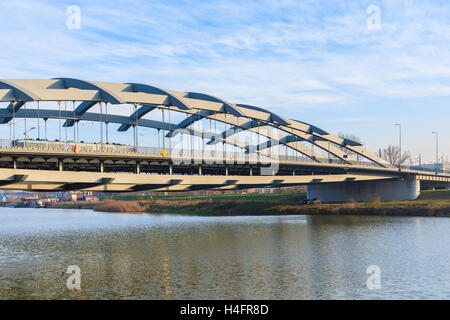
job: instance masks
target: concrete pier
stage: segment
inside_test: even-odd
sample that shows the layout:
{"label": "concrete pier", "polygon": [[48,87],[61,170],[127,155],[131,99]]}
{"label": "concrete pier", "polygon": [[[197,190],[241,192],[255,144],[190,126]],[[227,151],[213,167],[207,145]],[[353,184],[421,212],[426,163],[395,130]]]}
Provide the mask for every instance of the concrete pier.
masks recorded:
{"label": "concrete pier", "polygon": [[376,199],[380,199],[381,201],[412,200],[417,199],[420,193],[420,182],[416,179],[399,179],[397,180],[364,181],[358,182],[347,182],[337,183],[317,184],[309,185],[307,188],[307,198],[310,199],[318,198],[322,200],[322,202],[345,202],[354,200],[355,201],[370,201]]}

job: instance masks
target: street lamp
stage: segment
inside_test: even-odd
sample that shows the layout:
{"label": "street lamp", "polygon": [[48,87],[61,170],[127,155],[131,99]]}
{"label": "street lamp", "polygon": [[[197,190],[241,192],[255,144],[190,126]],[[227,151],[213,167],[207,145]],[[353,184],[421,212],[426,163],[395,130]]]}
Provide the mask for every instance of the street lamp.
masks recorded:
{"label": "street lamp", "polygon": [[33,130],[37,128],[35,127],[31,127],[31,128],[24,132],[24,136],[26,140],[27,139],[30,138],[28,136],[28,132],[32,131]]}
{"label": "street lamp", "polygon": [[31,127],[31,128],[25,131],[24,134],[24,146],[27,147],[28,133],[29,132],[37,128],[35,127]]}
{"label": "street lamp", "polygon": [[438,132],[433,131],[433,132],[431,133],[436,135],[436,165],[435,163],[436,171],[436,175],[438,172]]}
{"label": "street lamp", "polygon": [[400,171],[401,169],[402,156],[401,141],[401,124],[399,123],[395,123],[394,125],[399,127],[399,160],[398,167]]}

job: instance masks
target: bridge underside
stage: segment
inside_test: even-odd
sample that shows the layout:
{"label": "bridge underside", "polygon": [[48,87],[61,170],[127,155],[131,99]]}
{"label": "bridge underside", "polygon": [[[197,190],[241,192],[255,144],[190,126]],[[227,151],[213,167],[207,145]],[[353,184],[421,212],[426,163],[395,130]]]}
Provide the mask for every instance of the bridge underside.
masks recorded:
{"label": "bridge underside", "polygon": [[230,175],[226,176],[218,175],[174,175],[114,173],[82,172],[17,169],[0,169],[0,189],[34,191],[61,191],[78,190],[108,192],[127,192],[149,190],[173,192],[210,189],[223,190],[228,190],[269,187],[282,187],[300,185],[321,184],[379,180],[392,179],[391,175],[375,174],[343,174],[284,176],[250,176]]}

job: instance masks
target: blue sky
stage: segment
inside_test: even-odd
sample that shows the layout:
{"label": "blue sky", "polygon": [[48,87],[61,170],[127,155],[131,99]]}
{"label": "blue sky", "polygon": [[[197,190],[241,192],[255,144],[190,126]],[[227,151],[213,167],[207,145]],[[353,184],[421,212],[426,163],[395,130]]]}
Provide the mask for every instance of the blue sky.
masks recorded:
{"label": "blue sky", "polygon": [[[450,155],[450,8],[449,1],[288,1],[62,1],[16,1],[0,0],[0,28],[2,49],[0,53],[0,78],[38,78],[67,77],[118,82],[142,82],[169,89],[210,93],[235,103],[247,103],[271,109],[282,115],[314,124],[334,133],[351,133],[360,137],[369,150],[375,151],[390,144],[398,144],[398,130],[393,124],[400,121],[403,129],[403,146],[417,158],[420,152],[424,161],[433,161],[435,152],[433,130],[440,134],[440,155]],[[70,30],[66,27],[68,5],[78,5],[81,10],[81,29]],[[380,7],[381,29],[367,28],[367,9],[371,4]]]}

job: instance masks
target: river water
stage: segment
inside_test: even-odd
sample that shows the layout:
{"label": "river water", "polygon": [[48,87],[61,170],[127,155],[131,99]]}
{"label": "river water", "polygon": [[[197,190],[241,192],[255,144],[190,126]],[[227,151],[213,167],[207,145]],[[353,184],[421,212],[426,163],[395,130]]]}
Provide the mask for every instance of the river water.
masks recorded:
{"label": "river water", "polygon": [[[101,213],[85,210],[32,209],[0,208],[0,298],[5,299],[252,299],[407,299],[450,298],[450,218],[431,218],[322,216],[202,217],[174,215],[128,214]],[[67,289],[67,267],[77,265],[81,272],[81,290]],[[379,286],[368,288],[367,279],[379,279]],[[376,264],[380,273],[368,274],[367,267]]]}

